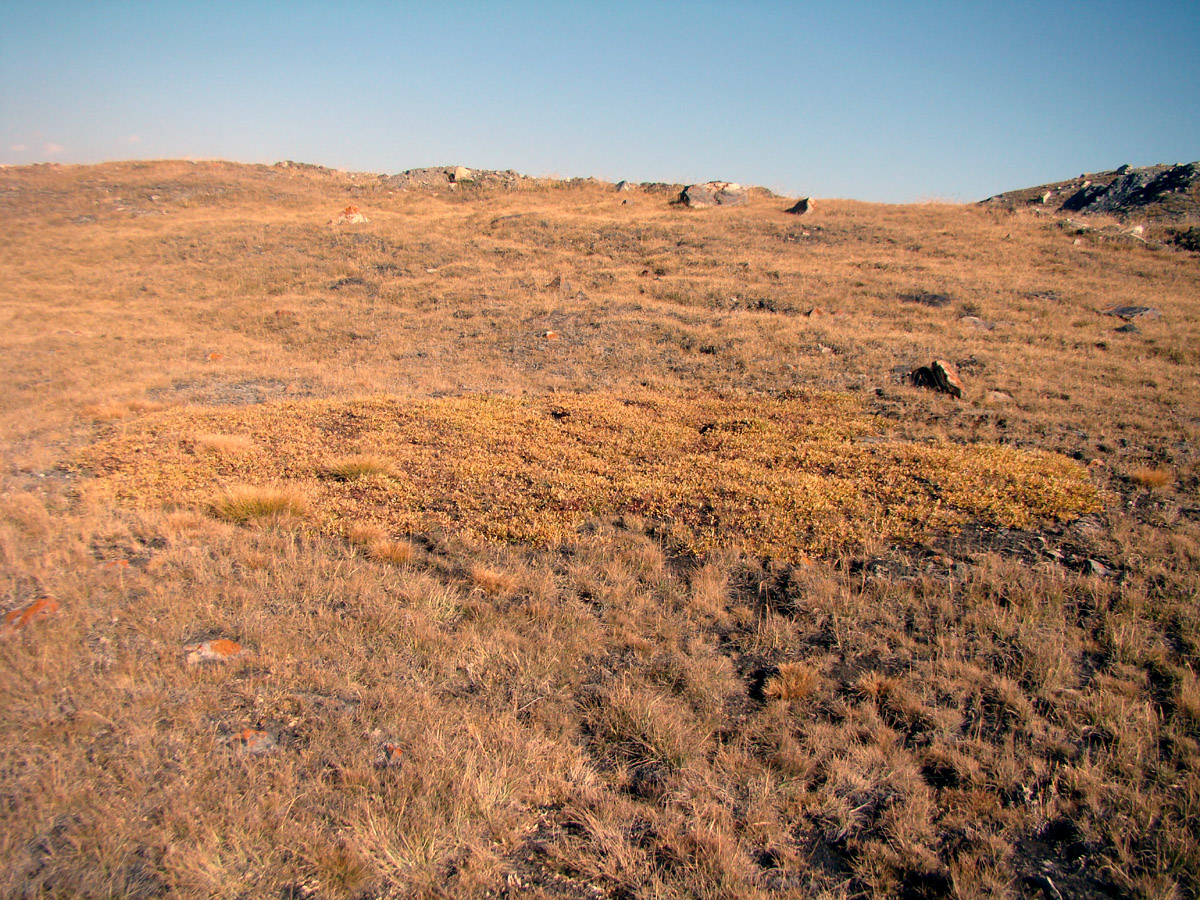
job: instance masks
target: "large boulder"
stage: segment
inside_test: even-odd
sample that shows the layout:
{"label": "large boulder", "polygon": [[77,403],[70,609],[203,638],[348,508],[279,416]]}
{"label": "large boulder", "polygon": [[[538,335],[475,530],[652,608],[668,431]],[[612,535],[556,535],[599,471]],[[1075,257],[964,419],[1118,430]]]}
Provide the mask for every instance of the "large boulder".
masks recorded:
{"label": "large boulder", "polygon": [[745,188],[735,183],[715,181],[709,183],[689,185],[682,190],[676,202],[690,208],[703,208],[715,206],[735,206],[747,203],[748,195]]}

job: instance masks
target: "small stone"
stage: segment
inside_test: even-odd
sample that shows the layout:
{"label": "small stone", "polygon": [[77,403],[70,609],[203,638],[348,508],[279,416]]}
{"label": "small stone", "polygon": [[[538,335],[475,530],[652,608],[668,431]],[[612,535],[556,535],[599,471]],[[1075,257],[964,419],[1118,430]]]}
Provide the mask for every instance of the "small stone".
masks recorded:
{"label": "small stone", "polygon": [[631,183],[625,180],[622,180],[616,184],[615,191],[623,193],[635,191],[635,186]]}
{"label": "small stone", "polygon": [[131,562],[127,559],[122,558],[103,561],[99,566],[102,571],[110,573],[121,573],[129,569]]}
{"label": "small stone", "polygon": [[1003,404],[1013,402],[1013,397],[1006,392],[997,390],[991,390],[985,396],[984,401],[988,404]]}
{"label": "small stone", "polygon": [[545,340],[550,341],[556,341],[560,339],[560,335],[554,331],[545,331],[542,336]]}
{"label": "small stone", "polygon": [[1088,558],[1086,565],[1086,573],[1099,577],[1106,577],[1112,574],[1112,570],[1096,559]]}
{"label": "small stone", "polygon": [[224,358],[224,354],[217,352],[212,352],[207,355],[207,361],[216,361],[220,360]]}
{"label": "small stone", "polygon": [[228,745],[237,752],[253,755],[266,753],[274,749],[277,745],[275,738],[267,732],[259,729],[251,728],[246,728],[228,737],[227,741]]}
{"label": "small stone", "polygon": [[9,611],[4,615],[3,622],[0,626],[0,636],[6,637],[26,627],[35,621],[46,618],[56,613],[59,609],[58,601],[52,597],[42,597],[23,607]]}
{"label": "small stone", "polygon": [[224,662],[241,655],[244,651],[242,646],[237,642],[227,639],[215,639],[187,645],[183,648],[187,654],[187,663],[192,666],[210,662]]}
{"label": "small stone", "polygon": [[1141,332],[1132,322],[1127,322],[1127,323],[1114,329],[1115,333],[1132,334],[1136,334]]}
{"label": "small stone", "polygon": [[466,167],[460,166],[446,172],[452,183],[457,183],[470,182],[474,180],[474,174],[472,170]]}

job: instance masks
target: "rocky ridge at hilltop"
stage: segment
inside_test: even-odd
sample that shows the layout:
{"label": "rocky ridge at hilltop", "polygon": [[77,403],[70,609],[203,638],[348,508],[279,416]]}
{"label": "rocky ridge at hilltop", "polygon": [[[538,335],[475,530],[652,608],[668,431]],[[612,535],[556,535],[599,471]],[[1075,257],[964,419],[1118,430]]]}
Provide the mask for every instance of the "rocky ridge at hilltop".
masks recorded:
{"label": "rocky ridge at hilltop", "polygon": [[1200,218],[1200,161],[1185,164],[1159,165],[1136,168],[1124,165],[1115,170],[1081,175],[1077,178],[998,194],[982,202],[986,204],[1015,207],[1030,206],[1043,207],[1055,211],[1088,214],[1107,214],[1122,218],[1139,217],[1166,222],[1177,222]]}

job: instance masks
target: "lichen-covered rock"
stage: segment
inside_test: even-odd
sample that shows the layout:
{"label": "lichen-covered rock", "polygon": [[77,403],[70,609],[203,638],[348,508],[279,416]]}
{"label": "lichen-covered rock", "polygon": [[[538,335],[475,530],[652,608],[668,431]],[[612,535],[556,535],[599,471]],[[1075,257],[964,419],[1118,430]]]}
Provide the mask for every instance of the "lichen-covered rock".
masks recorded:
{"label": "lichen-covered rock", "polygon": [[187,645],[183,648],[187,655],[186,659],[189,665],[199,665],[205,663],[225,662],[241,655],[244,651],[243,647],[238,642],[227,639],[214,639]]}
{"label": "lichen-covered rock", "polygon": [[43,597],[37,599],[25,606],[9,611],[4,615],[3,622],[0,626],[0,637],[6,637],[26,627],[36,621],[50,616],[56,613],[59,608],[58,601],[52,597]]}
{"label": "lichen-covered rock", "polygon": [[339,214],[329,221],[329,224],[334,225],[363,224],[368,223],[369,219],[362,213],[357,206],[349,205],[342,210]]}
{"label": "lichen-covered rock", "polygon": [[230,748],[237,752],[252,755],[260,755],[274,750],[277,745],[275,738],[267,731],[248,727],[228,737],[226,742]]}

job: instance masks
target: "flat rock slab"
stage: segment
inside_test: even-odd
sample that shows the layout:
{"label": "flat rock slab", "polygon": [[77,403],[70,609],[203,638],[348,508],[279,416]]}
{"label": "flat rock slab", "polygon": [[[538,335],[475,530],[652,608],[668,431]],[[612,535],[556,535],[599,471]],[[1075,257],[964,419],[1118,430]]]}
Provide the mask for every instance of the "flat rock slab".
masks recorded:
{"label": "flat rock slab", "polygon": [[1161,313],[1156,309],[1144,306],[1118,306],[1102,311],[1102,314],[1129,320],[1140,318],[1157,318],[1161,317]]}
{"label": "flat rock slab", "polygon": [[996,323],[987,321],[975,316],[961,316],[959,321],[976,329],[981,330],[990,331],[995,329]]}
{"label": "flat rock slab", "polygon": [[954,300],[949,295],[941,293],[925,292],[904,294],[899,297],[905,302],[914,303],[933,308],[942,308],[951,304]]}

